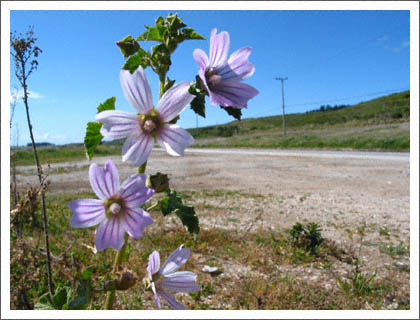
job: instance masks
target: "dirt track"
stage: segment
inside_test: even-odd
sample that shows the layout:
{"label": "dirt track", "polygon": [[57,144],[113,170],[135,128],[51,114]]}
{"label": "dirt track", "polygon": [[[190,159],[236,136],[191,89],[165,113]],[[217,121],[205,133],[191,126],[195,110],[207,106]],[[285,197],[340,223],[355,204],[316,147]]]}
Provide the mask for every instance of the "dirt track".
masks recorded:
{"label": "dirt track", "polygon": [[[409,154],[387,153],[312,152],[256,150],[241,151],[233,150],[197,150],[187,150],[185,157],[172,157],[159,150],[154,151],[149,161],[146,173],[154,173],[158,171],[169,174],[172,188],[176,190],[214,190],[218,189],[240,191],[250,196],[243,196],[216,198],[208,197],[194,201],[193,205],[206,204],[213,206],[212,210],[203,209],[197,211],[202,226],[213,226],[221,228],[234,228],[247,229],[252,223],[255,229],[274,229],[278,230],[289,228],[296,222],[319,222],[322,226],[324,236],[346,247],[356,246],[357,242],[349,238],[348,233],[365,224],[367,234],[364,241],[371,244],[364,247],[362,255],[365,267],[380,274],[395,263],[391,257],[380,252],[379,247],[385,243],[384,238],[379,234],[379,230],[386,227],[391,236],[386,243],[396,245],[401,242],[408,247],[410,232],[410,169]],[[51,168],[66,167],[74,168],[71,173],[50,175],[50,193],[91,191],[88,179],[88,160],[76,163],[51,164]],[[119,169],[121,181],[137,171],[129,163],[121,163],[121,156],[111,157]],[[18,185],[37,182],[35,176],[19,175]],[[96,163],[103,164],[107,158],[95,158]],[[19,167],[20,172],[34,169],[29,167]],[[399,263],[409,264],[409,256]],[[252,194],[262,195],[265,197],[253,197]],[[260,220],[255,218],[262,212]]]}

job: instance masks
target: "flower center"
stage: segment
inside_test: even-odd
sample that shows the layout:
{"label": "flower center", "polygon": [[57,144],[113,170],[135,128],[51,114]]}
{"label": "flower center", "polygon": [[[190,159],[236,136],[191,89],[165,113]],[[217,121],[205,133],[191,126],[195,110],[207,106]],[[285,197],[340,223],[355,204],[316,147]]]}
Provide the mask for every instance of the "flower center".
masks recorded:
{"label": "flower center", "polygon": [[120,215],[124,212],[124,202],[120,195],[115,195],[110,198],[106,200],[104,204],[106,212],[107,217],[109,218]]}
{"label": "flower center", "polygon": [[138,120],[141,128],[143,132],[149,135],[157,136],[156,135],[159,129],[162,125],[163,124],[157,111],[153,108],[151,112],[148,114],[139,114],[138,116]]}
{"label": "flower center", "polygon": [[110,212],[115,215],[119,214],[121,210],[121,206],[117,203],[112,203],[109,208]]}
{"label": "flower center", "polygon": [[206,76],[206,80],[209,86],[214,86],[218,84],[222,81],[222,76],[218,75],[216,70],[212,68],[208,70],[205,75]]}
{"label": "flower center", "polygon": [[150,120],[146,120],[143,127],[143,130],[149,133],[153,131],[156,127],[156,125],[153,121],[153,120],[148,119]]}

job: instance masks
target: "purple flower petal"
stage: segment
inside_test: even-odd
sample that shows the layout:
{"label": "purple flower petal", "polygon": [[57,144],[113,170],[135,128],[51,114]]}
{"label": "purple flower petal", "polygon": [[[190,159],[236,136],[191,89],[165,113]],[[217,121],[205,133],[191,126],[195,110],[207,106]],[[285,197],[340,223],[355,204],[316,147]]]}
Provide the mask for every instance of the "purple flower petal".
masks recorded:
{"label": "purple flower petal", "polygon": [[193,100],[195,96],[189,93],[188,90],[191,85],[187,82],[181,82],[164,93],[164,94],[160,100],[158,105],[156,109],[160,116],[162,121],[169,122],[183,111],[189,103]]}
{"label": "purple flower petal", "polygon": [[224,81],[219,85],[211,89],[213,90],[209,92],[210,96],[210,102],[214,105],[230,106],[240,108],[246,108],[248,100],[256,96],[260,92],[253,87],[249,85],[240,82],[234,81]]}
{"label": "purple flower petal", "polygon": [[158,134],[157,141],[161,147],[165,149],[169,154],[175,156],[179,156],[184,155],[184,149],[194,143],[194,139],[188,132],[177,125],[173,124],[165,124]]}
{"label": "purple flower petal", "polygon": [[141,166],[148,158],[152,150],[154,143],[154,139],[152,136],[144,134],[143,132],[138,132],[133,134],[127,138],[123,146],[122,151],[122,161],[126,161],[128,160],[133,161],[134,166]]}
{"label": "purple flower petal", "polygon": [[104,219],[99,225],[96,231],[96,248],[99,252],[109,247],[111,247],[117,250],[121,249],[124,243],[125,239],[124,235],[126,231],[122,222],[122,216],[116,216]]}
{"label": "purple flower petal", "polygon": [[209,67],[213,68],[217,68],[223,66],[226,62],[230,44],[230,40],[229,35],[226,31],[222,31],[220,34],[216,34],[217,30],[216,28],[212,30],[210,40]]}
{"label": "purple flower petal", "polygon": [[74,200],[69,203],[68,207],[73,211],[73,215],[70,222],[71,226],[75,228],[82,228],[94,226],[100,223],[106,217],[104,208],[103,201],[95,199],[77,199],[79,200]]}
{"label": "purple flower petal", "polygon": [[161,305],[160,300],[157,294],[154,283],[152,281],[151,287],[154,294],[154,296],[155,302],[159,310],[160,308],[161,310]]}
{"label": "purple flower petal", "polygon": [[89,169],[89,177],[91,186],[93,190],[98,197],[103,200],[109,198],[116,193],[119,187],[119,179],[118,172],[115,166],[110,159],[105,164],[104,168],[99,167],[96,163],[92,163]]}
{"label": "purple flower petal", "polygon": [[186,310],[186,307],[181,303],[177,301],[174,295],[158,287],[157,292],[163,299],[167,301],[170,306],[175,310]]}
{"label": "purple flower petal", "polygon": [[188,248],[182,248],[182,245],[174,251],[168,258],[165,262],[161,269],[160,268],[159,274],[166,275],[167,275],[176,271],[187,261],[190,255],[190,249]]}
{"label": "purple flower petal", "polygon": [[149,256],[148,263],[147,272],[148,270],[148,275],[150,278],[159,271],[160,265],[160,256],[158,252],[157,251],[153,251]]}
{"label": "purple flower petal", "polygon": [[119,139],[127,137],[134,131],[140,130],[140,128],[137,116],[133,114],[121,111],[110,110],[106,110],[96,115],[96,121],[100,122],[103,124],[100,130],[100,132],[104,137],[114,139]]}
{"label": "purple flower petal", "polygon": [[166,276],[162,283],[164,287],[174,291],[181,292],[194,292],[200,290],[202,286],[196,284],[195,282],[197,275],[192,272],[186,271],[177,272],[170,274]]}
{"label": "purple flower petal", "polygon": [[209,63],[208,57],[207,55],[203,50],[199,49],[195,49],[193,52],[193,57],[197,63],[200,69],[201,69],[205,70]]}
{"label": "purple flower petal", "polygon": [[121,218],[124,222],[124,227],[128,234],[132,237],[137,239],[141,237],[145,227],[153,223],[153,220],[149,213],[144,210],[140,208],[126,208],[122,218]]}
{"label": "purple flower petal", "polygon": [[146,76],[142,67],[140,65],[137,70],[132,74],[127,70],[121,70],[120,75],[120,80],[123,91],[126,98],[133,107],[140,113],[144,114],[153,108],[153,104],[151,92],[149,84]]}
{"label": "purple flower petal", "polygon": [[149,200],[154,194],[154,190],[146,187],[145,185],[146,177],[144,174],[134,174],[124,181],[123,185],[121,187],[118,192],[124,199],[124,203],[129,207],[134,208],[138,207]]}
{"label": "purple flower petal", "polygon": [[254,73],[255,69],[254,65],[247,60],[252,50],[252,47],[244,47],[232,53],[228,60],[228,64],[226,64],[220,71],[219,69],[218,75],[222,76],[223,81],[229,80],[234,81],[240,81],[248,78]]}

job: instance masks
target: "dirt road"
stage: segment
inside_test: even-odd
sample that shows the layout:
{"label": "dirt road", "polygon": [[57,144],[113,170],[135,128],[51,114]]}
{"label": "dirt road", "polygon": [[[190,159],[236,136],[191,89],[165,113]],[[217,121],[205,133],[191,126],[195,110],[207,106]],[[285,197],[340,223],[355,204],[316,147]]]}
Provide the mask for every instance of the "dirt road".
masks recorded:
{"label": "dirt road", "polygon": [[[279,230],[289,228],[297,222],[317,222],[322,225],[323,235],[346,247],[357,246],[356,240],[350,239],[349,234],[355,232],[359,226],[365,225],[366,229],[365,245],[363,252],[365,267],[374,271],[396,263],[390,257],[380,252],[380,248],[385,244],[409,246],[410,226],[410,162],[408,153],[342,152],[331,151],[327,152],[313,151],[278,150],[189,149],[183,157],[172,157],[159,150],[154,150],[148,164],[147,173],[154,173],[158,171],[169,174],[171,187],[176,190],[231,190],[222,196],[204,196],[199,199],[194,199],[192,204],[200,208],[197,212],[202,226],[213,226],[221,228],[247,229],[252,223],[252,228],[273,229]],[[88,160],[74,163],[51,164],[52,172],[65,172],[50,175],[50,193],[91,191],[88,179]],[[137,171],[130,163],[121,163],[121,156],[111,157],[119,169],[121,181]],[[18,185],[22,186],[28,183],[36,183],[36,177],[27,174],[35,169],[21,166],[18,171],[25,174],[18,176]],[[93,158],[95,162],[102,165],[108,158]],[[386,231],[390,236],[385,238],[380,234],[381,229]],[[409,263],[407,257],[400,263]]]}

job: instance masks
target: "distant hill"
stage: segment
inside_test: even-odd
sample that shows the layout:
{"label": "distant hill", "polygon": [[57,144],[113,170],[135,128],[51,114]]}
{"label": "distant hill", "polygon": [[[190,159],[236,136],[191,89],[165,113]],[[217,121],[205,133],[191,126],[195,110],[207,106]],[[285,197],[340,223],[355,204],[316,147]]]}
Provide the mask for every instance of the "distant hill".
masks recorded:
{"label": "distant hill", "polygon": [[[329,126],[343,125],[360,126],[386,124],[405,121],[409,121],[410,113],[410,91],[404,91],[357,104],[352,106],[348,106],[331,110],[313,112],[289,114],[286,115],[286,128],[293,130],[300,129],[320,129]],[[236,135],[246,134],[257,131],[274,130],[282,131],[282,115],[257,118],[251,118],[230,122],[226,124],[195,128],[188,129],[194,138],[225,137]]]}

